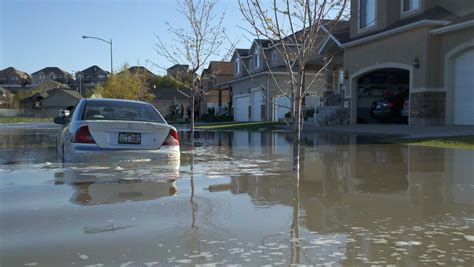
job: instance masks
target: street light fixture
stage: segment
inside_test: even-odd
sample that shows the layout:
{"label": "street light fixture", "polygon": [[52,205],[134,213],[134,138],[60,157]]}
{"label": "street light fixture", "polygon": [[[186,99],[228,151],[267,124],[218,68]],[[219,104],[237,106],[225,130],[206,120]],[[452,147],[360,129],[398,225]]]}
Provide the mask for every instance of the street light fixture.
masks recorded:
{"label": "street light fixture", "polygon": [[111,69],[110,67],[111,71],[111,74],[113,74],[113,64],[112,47],[112,39],[109,40],[111,41],[108,41],[104,39],[96,37],[88,36],[82,36],[83,39],[94,39],[102,41],[109,44],[110,46],[110,55]]}

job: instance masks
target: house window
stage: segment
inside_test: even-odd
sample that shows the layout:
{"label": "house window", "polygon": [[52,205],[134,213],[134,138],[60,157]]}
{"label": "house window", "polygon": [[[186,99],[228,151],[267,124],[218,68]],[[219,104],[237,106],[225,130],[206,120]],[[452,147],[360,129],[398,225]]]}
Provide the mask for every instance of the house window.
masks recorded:
{"label": "house window", "polygon": [[359,24],[359,28],[362,29],[367,28],[373,26],[375,26],[376,18],[376,0],[360,0],[359,13],[360,19]]}
{"label": "house window", "polygon": [[18,81],[19,79],[19,77],[17,76],[11,76],[10,79],[12,81]]}
{"label": "house window", "polygon": [[278,53],[277,51],[273,51],[272,56],[272,63],[275,67],[278,63]]}
{"label": "house window", "polygon": [[240,57],[237,57],[236,61],[235,62],[235,72],[236,74],[240,74]]}
{"label": "house window", "polygon": [[102,74],[100,74],[99,76],[98,74],[98,79],[101,80],[105,80],[106,76]]}
{"label": "house window", "polygon": [[402,11],[403,13],[413,11],[419,8],[420,4],[420,1],[418,0],[402,0]]}
{"label": "house window", "polygon": [[258,47],[255,52],[254,61],[254,69],[258,69],[260,66],[260,57],[261,51],[260,47]]}

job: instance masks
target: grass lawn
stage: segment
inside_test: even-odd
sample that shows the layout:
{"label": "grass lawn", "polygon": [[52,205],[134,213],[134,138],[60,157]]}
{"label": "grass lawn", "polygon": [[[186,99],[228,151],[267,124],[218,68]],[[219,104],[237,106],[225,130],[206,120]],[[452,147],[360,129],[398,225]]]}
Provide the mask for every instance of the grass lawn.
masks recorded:
{"label": "grass lawn", "polygon": [[436,138],[417,140],[412,140],[404,141],[401,143],[412,145],[416,145],[436,147],[450,148],[469,149],[474,149],[474,136],[470,135],[472,136],[468,136],[448,137]]}
{"label": "grass lawn", "polygon": [[22,123],[27,122],[53,122],[53,118],[44,118],[26,117],[0,117],[0,124]]}
{"label": "grass lawn", "polygon": [[224,123],[216,123],[205,125],[198,125],[194,127],[197,129],[220,130],[223,129],[234,130],[238,130],[242,129],[247,130],[268,130],[277,129],[279,125],[280,126],[285,124],[284,123],[278,122],[226,122]]}

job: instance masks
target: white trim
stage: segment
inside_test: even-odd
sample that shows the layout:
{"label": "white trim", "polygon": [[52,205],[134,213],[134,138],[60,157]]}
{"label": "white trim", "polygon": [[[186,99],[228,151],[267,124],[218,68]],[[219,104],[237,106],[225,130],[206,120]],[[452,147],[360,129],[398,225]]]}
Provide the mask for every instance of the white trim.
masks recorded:
{"label": "white trim", "polygon": [[421,6],[421,0],[410,0],[413,1],[418,1],[418,7],[414,9],[406,11],[403,10],[404,6],[404,0],[400,0],[400,11],[401,17],[406,17],[411,15],[415,13],[420,10]]}
{"label": "white trim", "polygon": [[236,65],[235,68],[235,74],[238,75],[241,73],[241,65],[242,61],[240,56],[238,57],[237,57],[234,64]]}
{"label": "white trim", "polygon": [[386,31],[363,38],[350,42],[346,43],[342,45],[342,48],[346,48],[354,46],[363,43],[375,40],[384,37],[394,34],[398,33],[418,27],[423,26],[432,25],[436,26],[437,25],[442,25],[442,26],[446,25],[450,23],[450,21],[438,20],[421,20],[414,23],[409,24],[390,30]]}
{"label": "white trim", "polygon": [[444,58],[444,85],[446,93],[445,120],[446,125],[453,125],[454,121],[454,75],[455,77],[454,68],[454,62],[457,56],[464,51],[466,51],[469,49],[474,48],[474,38],[471,38],[469,41],[465,42],[454,48],[447,53]]}
{"label": "white trim", "polygon": [[[378,12],[377,8],[378,8],[377,0],[373,0],[374,2],[374,16],[373,25],[369,25],[363,28],[360,28],[361,18],[361,9],[360,0],[358,0],[358,8],[357,10],[358,14],[357,27],[358,33],[369,31],[377,27],[377,18]],[[366,0],[368,1],[370,0]]]}
{"label": "white trim", "polygon": [[466,28],[474,26],[474,20],[471,20],[460,23],[454,24],[455,25],[450,25],[436,29],[430,31],[431,34],[436,35],[437,35]]}
{"label": "white trim", "polygon": [[318,51],[318,54],[321,55],[322,51],[323,50],[330,39],[330,37],[327,37],[325,41],[324,41],[322,45]]}
{"label": "white trim", "polygon": [[[413,78],[413,66],[406,64],[399,63],[395,63],[389,62],[391,63],[385,63],[368,66],[357,71],[351,74],[349,78],[349,84],[348,88],[349,92],[349,97],[345,96],[346,98],[350,98],[350,124],[357,124],[357,103],[358,99],[357,94],[357,79],[363,75],[369,72],[379,69],[390,68],[394,68],[401,69],[409,71],[409,100],[411,97],[411,91],[412,93],[414,79]],[[411,121],[409,116],[409,123]]]}
{"label": "white trim", "polygon": [[321,27],[328,35],[328,38],[330,38],[334,40],[339,47],[343,46],[342,45],[338,39],[334,36],[333,35],[323,24]]}
{"label": "white trim", "polygon": [[261,76],[270,74],[275,75],[289,75],[289,73],[287,72],[273,72],[265,71],[255,74],[249,75],[235,79],[231,80],[221,83],[215,85],[216,87],[237,82],[248,79],[250,79]]}

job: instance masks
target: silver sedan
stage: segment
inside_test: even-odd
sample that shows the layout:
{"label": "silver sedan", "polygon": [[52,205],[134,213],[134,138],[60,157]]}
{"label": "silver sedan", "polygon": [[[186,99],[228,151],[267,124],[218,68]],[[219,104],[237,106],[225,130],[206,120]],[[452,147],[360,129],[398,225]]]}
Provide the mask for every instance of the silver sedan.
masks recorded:
{"label": "silver sedan", "polygon": [[148,160],[168,158],[179,159],[180,155],[178,131],[168,124],[156,108],[150,104],[139,101],[98,98],[96,99],[81,99],[68,118],[58,117],[53,121],[64,126],[61,132],[58,146],[60,154],[65,162],[136,160]]}

